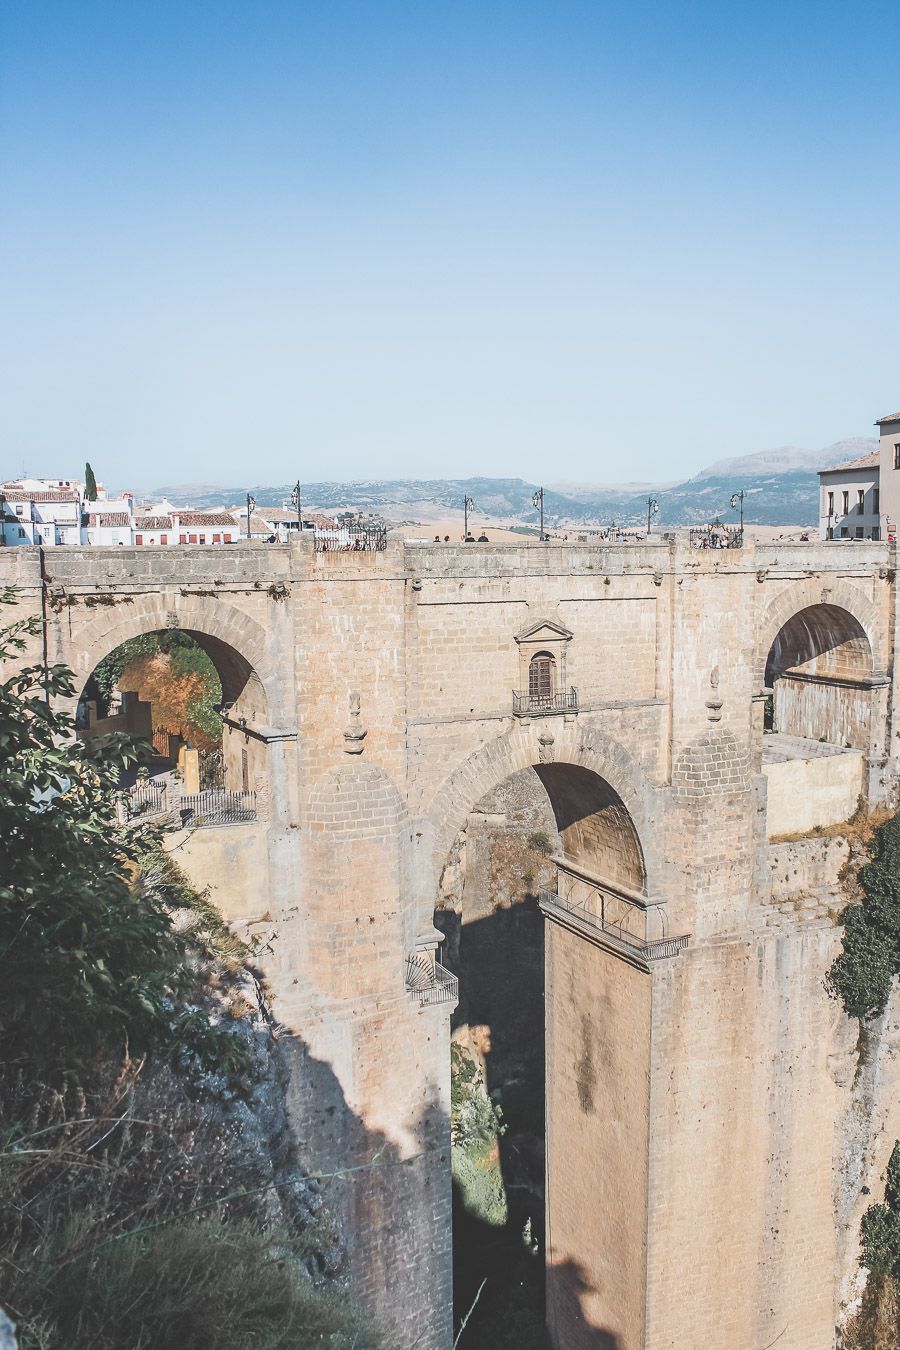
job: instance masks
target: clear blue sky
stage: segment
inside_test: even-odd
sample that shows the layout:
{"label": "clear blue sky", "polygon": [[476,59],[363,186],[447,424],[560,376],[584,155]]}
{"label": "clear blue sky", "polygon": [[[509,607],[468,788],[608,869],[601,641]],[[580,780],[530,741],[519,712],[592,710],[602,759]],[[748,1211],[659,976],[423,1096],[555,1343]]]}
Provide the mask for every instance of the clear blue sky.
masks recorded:
{"label": "clear blue sky", "polygon": [[717,458],[791,443],[814,447],[871,431],[874,418],[900,404],[900,118],[896,99],[900,5],[761,0],[757,4],[494,0],[255,0],[7,1],[0,10],[0,472],[79,472],[86,457],[104,481],[141,486],[204,481],[236,485],[325,477],[501,475],[598,481],[682,476]]}

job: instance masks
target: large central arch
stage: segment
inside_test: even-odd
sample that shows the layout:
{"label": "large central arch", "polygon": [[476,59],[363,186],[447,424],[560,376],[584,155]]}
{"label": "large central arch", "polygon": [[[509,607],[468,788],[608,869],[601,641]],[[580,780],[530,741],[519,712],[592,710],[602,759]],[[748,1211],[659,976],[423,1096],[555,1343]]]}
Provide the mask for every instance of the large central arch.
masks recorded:
{"label": "large central arch", "polygon": [[[642,1335],[649,1114],[650,975],[623,955],[599,930],[585,938],[576,913],[572,925],[546,920],[540,892],[561,893],[564,863],[587,889],[602,881],[623,907],[646,896],[648,868],[637,816],[645,829],[652,792],[639,768],[612,739],[595,729],[558,729],[559,758],[549,759],[546,730],[515,730],[477,753],[454,774],[438,795],[442,815],[433,821],[442,857],[438,925],[445,934],[445,960],[461,978],[454,1038],[479,1063],[490,1098],[505,1114],[495,1148],[505,1193],[498,1205],[497,1188],[485,1182],[486,1212],[471,1212],[480,1203],[478,1185],[457,1193],[455,1221],[462,1236],[463,1270],[457,1285],[459,1313],[467,1306],[473,1286],[487,1273],[496,1291],[506,1269],[528,1307],[527,1270],[518,1258],[524,1229],[545,1254],[546,1314],[554,1345],[572,1350],[601,1343],[599,1336],[622,1337],[629,1345]],[[535,1137],[536,1075],[546,1101],[545,1139]],[[489,1340],[497,1305],[483,1295],[484,1334]],[[546,1186],[546,1223],[540,1223],[542,1181]],[[488,1264],[473,1269],[485,1250]],[[635,1272],[623,1285],[621,1269]]]}

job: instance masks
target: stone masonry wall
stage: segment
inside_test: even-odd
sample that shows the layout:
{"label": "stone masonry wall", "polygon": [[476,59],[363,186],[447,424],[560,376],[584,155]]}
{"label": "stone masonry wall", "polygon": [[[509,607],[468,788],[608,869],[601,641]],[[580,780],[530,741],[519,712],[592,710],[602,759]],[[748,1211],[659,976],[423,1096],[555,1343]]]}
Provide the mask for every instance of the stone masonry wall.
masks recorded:
{"label": "stone masonry wall", "polygon": [[[665,899],[669,932],[689,934],[688,950],[645,975],[607,955],[601,980],[590,982],[591,958],[568,933],[557,964],[589,1022],[583,1056],[614,1064],[613,1027],[630,1047],[618,1113],[599,1114],[595,1171],[637,1168],[629,1211],[602,1193],[566,1198],[549,1224],[577,1222],[566,1258],[592,1269],[616,1234],[630,1247],[630,1274],[610,1303],[599,1266],[582,1307],[643,1350],[712,1344],[754,1350],[778,1337],[779,1350],[819,1350],[830,1343],[852,1264],[856,1174],[847,1165],[862,1114],[883,1132],[865,1148],[872,1192],[894,1122],[888,1104],[896,1052],[889,1028],[865,1098],[845,1072],[849,1026],[826,996],[822,981],[839,939],[827,905],[793,907],[790,878],[769,872],[758,704],[770,645],[793,613],[821,604],[847,611],[865,635],[875,674],[865,782],[887,799],[896,789],[899,754],[896,546],[769,545],[711,555],[660,538],[641,545],[390,545],[384,553],[315,555],[309,542],[224,548],[0,550],[0,582],[19,585],[19,613],[46,614],[46,659],[69,663],[82,683],[102,656],[130,636],[175,624],[239,655],[264,691],[267,725],[256,728],[268,793],[264,876],[273,937],[267,966],[294,1066],[295,1122],[305,1149],[368,1178],[344,1205],[355,1286],[398,1350],[449,1350],[448,1007],[421,1008],[403,986],[409,950],[434,945],[433,908],[452,843],[479,800],[516,771],[545,764],[572,765],[602,777],[624,805],[641,846],[648,894]],[[542,619],[567,630],[566,679],[580,691],[577,716],[514,719],[511,694],[521,679],[516,634]],[[578,1119],[578,1081],[572,1058],[548,1086],[551,1170],[567,1166],[557,1141]],[[645,1182],[633,1158],[634,1138],[647,1137]],[[362,770],[347,773],[349,744],[362,745]],[[336,782],[348,784],[349,813],[342,816]],[[633,991],[651,989],[644,1023]],[[833,1176],[846,1177],[839,1218]],[[228,912],[250,913],[244,896],[235,896]],[[379,798],[367,823],[368,789]]]}

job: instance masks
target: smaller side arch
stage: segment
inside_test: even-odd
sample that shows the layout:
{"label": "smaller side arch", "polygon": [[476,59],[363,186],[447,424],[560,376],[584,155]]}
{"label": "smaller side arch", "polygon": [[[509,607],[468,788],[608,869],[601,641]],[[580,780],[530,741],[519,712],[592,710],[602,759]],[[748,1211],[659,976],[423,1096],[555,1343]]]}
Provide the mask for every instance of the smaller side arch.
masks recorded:
{"label": "smaller side arch", "polygon": [[858,589],[842,579],[825,576],[791,583],[772,600],[764,611],[758,627],[754,669],[754,682],[757,689],[763,689],[769,655],[778,635],[794,615],[806,610],[826,606],[845,611],[855,620],[865,635],[871,648],[874,671],[879,674],[884,668],[881,639],[877,611],[871,601]]}
{"label": "smaller side arch", "polygon": [[[266,720],[284,721],[284,711],[278,707],[277,682],[272,678],[265,631],[258,622],[235,607],[218,599],[202,602],[193,597],[170,597],[159,595],[118,597],[116,604],[99,606],[102,612],[75,624],[71,636],[65,635],[63,625],[56,626],[53,659],[69,666],[82,686],[100,662],[123,643],[144,634],[171,628],[170,607],[178,617],[177,627],[190,634],[209,655],[222,679],[224,701],[233,702],[246,690],[256,690],[255,702],[260,704]],[[91,597],[78,597],[79,605]]]}

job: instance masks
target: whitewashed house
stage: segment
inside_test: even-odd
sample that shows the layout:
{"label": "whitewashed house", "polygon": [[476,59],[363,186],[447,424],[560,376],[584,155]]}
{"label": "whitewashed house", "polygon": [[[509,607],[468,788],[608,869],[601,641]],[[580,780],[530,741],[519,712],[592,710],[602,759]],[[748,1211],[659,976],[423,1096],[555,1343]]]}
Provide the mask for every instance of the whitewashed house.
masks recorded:
{"label": "whitewashed house", "polygon": [[112,499],[98,495],[98,500],[83,502],[82,533],[82,542],[94,546],[108,546],[131,545],[134,541],[134,503],[130,493],[118,498]]}
{"label": "whitewashed house", "polygon": [[64,545],[77,545],[81,540],[81,501],[80,484],[62,480],[34,480],[25,479],[0,485],[0,538],[4,546],[33,546],[54,547]]}

